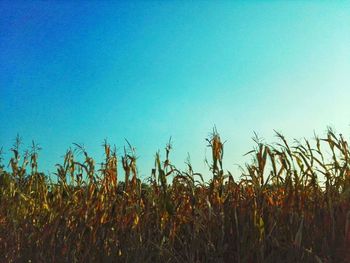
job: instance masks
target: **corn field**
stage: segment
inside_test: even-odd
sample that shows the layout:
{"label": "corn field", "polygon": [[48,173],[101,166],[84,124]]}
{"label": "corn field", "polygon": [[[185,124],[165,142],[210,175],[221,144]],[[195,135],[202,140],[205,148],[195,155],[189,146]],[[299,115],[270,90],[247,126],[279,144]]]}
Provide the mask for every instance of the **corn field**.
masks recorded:
{"label": "corn field", "polygon": [[38,171],[39,147],[34,143],[30,150],[22,152],[19,138],[11,150],[13,154],[10,160],[1,160],[0,177],[0,262],[233,262],[244,263],[267,262],[350,262],[350,153],[347,142],[342,135],[337,135],[329,129],[324,139],[315,136],[314,140],[288,142],[282,134],[276,132],[278,142],[272,145],[264,143],[256,137],[254,149],[247,153],[253,159],[243,167],[241,175],[233,175],[223,166],[224,144],[215,129],[207,140],[212,156],[209,166],[210,181],[203,180],[203,174],[194,172],[189,162],[185,171],[178,170],[170,160],[172,146],[170,141],[166,146],[164,153],[156,153],[154,166],[147,181],[141,182],[137,170],[135,149],[128,143],[121,155],[108,143],[104,142],[104,162],[97,165],[82,146],[76,144],[74,149],[66,152],[63,163],[56,165],[55,179]]}

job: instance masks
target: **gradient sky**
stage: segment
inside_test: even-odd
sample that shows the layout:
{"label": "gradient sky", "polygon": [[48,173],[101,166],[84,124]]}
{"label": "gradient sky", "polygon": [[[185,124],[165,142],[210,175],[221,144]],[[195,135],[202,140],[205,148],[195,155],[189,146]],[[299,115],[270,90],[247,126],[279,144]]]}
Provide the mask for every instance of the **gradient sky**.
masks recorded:
{"label": "gradient sky", "polygon": [[350,3],[341,1],[235,2],[202,1],[88,2],[51,1],[27,3],[1,1],[0,6],[0,146],[4,147],[7,165],[10,148],[17,133],[23,138],[24,147],[28,147],[33,139],[41,145],[39,169],[53,172],[55,163],[62,162],[62,156],[73,142],[83,143],[90,154],[98,160],[102,157],[102,141],[106,138],[122,152],[125,137],[136,147],[140,174],[144,177],[149,176],[155,152],[159,149],[163,152],[166,143],[172,135],[174,148],[172,162],[182,168],[188,152],[195,170],[205,171],[204,156],[209,154],[205,140],[215,124],[225,142],[224,166],[233,171],[236,163],[243,164],[243,154],[251,149],[253,130],[269,142],[275,140],[273,128],[292,138],[311,137],[314,131],[322,136],[329,125],[350,138]]}

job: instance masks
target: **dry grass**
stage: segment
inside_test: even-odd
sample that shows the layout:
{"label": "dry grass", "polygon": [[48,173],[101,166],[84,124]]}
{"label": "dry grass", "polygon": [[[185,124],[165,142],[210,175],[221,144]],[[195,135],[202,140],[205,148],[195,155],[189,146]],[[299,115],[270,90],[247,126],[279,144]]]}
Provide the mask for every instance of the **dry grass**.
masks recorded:
{"label": "dry grass", "polygon": [[[156,154],[155,166],[147,184],[141,183],[137,173],[135,152],[130,143],[120,158],[106,141],[103,146],[105,153],[104,163],[97,169],[93,160],[81,145],[76,145],[75,151],[67,151],[63,164],[57,164],[57,180],[53,181],[38,171],[38,147],[33,143],[32,150],[20,155],[20,140],[15,142],[8,172],[1,165],[0,172],[0,256],[1,262],[241,262],[350,262],[350,154],[347,142],[341,135],[337,136],[329,129],[326,139],[315,138],[315,146],[307,141],[289,144],[281,134],[276,133],[280,143],[273,146],[265,144],[256,139],[256,148],[249,153],[254,157],[254,162],[245,165],[240,181],[235,181],[230,172],[225,172],[223,168],[223,143],[215,129],[208,141],[212,151],[211,171],[213,175],[209,182],[204,182],[201,174],[194,172],[189,162],[187,171],[179,171],[170,161],[171,144],[166,145],[165,160],[161,160],[160,153]],[[118,158],[124,175],[123,182],[118,181]],[[75,156],[80,153],[84,160],[80,163]],[[320,178],[325,178],[324,184],[319,183]],[[173,178],[171,184],[167,178]]]}

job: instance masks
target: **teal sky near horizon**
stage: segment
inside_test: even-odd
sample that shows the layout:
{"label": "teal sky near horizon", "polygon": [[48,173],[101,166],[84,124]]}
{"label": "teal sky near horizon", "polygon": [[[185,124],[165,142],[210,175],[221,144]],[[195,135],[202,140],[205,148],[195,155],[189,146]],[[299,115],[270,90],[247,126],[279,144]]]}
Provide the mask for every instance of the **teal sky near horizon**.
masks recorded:
{"label": "teal sky near horizon", "polygon": [[215,124],[225,143],[224,165],[227,170],[234,170],[235,164],[244,164],[243,154],[250,150],[253,145],[251,138],[254,130],[268,142],[275,141],[273,130],[278,130],[291,138],[312,137],[313,132],[323,135],[328,125],[350,138],[350,3],[345,1],[291,1],[207,2],[203,1],[81,2],[60,1],[54,2],[12,2],[1,1],[0,6],[0,145],[5,149],[5,165],[8,161],[9,151],[17,133],[23,138],[24,148],[29,147],[32,139],[41,145],[39,169],[54,172],[56,163],[62,162],[62,156],[73,143],[83,143],[90,154],[100,161],[103,151],[101,145],[105,137],[122,152],[126,137],[137,149],[139,171],[144,178],[150,175],[155,153],[158,149],[162,152],[171,135],[174,149],[171,158],[174,164],[183,169],[188,152],[195,170],[207,171],[204,161],[205,156],[211,157],[205,141]]}

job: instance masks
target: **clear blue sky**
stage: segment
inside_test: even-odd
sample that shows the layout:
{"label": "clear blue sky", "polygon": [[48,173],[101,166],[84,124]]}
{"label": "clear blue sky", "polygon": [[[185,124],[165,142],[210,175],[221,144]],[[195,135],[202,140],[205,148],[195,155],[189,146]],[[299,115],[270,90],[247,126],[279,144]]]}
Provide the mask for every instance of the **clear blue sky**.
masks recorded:
{"label": "clear blue sky", "polygon": [[140,175],[148,176],[153,165],[154,152],[163,148],[171,135],[173,139],[173,162],[181,168],[189,152],[195,170],[205,171],[206,137],[215,124],[225,141],[225,167],[231,171],[236,163],[242,164],[242,155],[251,149],[253,130],[270,142],[274,139],[273,128],[293,138],[310,137],[314,130],[322,135],[329,124],[350,138],[350,3],[340,1],[276,1],[220,2],[216,1],[102,2],[38,1],[18,3],[2,1],[0,5],[0,144],[8,152],[17,133],[21,134],[25,147],[29,146],[33,138],[41,145],[41,170],[54,172],[54,163],[63,162],[61,157],[73,142],[83,143],[90,154],[100,160],[103,151],[101,145],[104,138],[117,145],[121,154],[126,137],[137,149]]}

